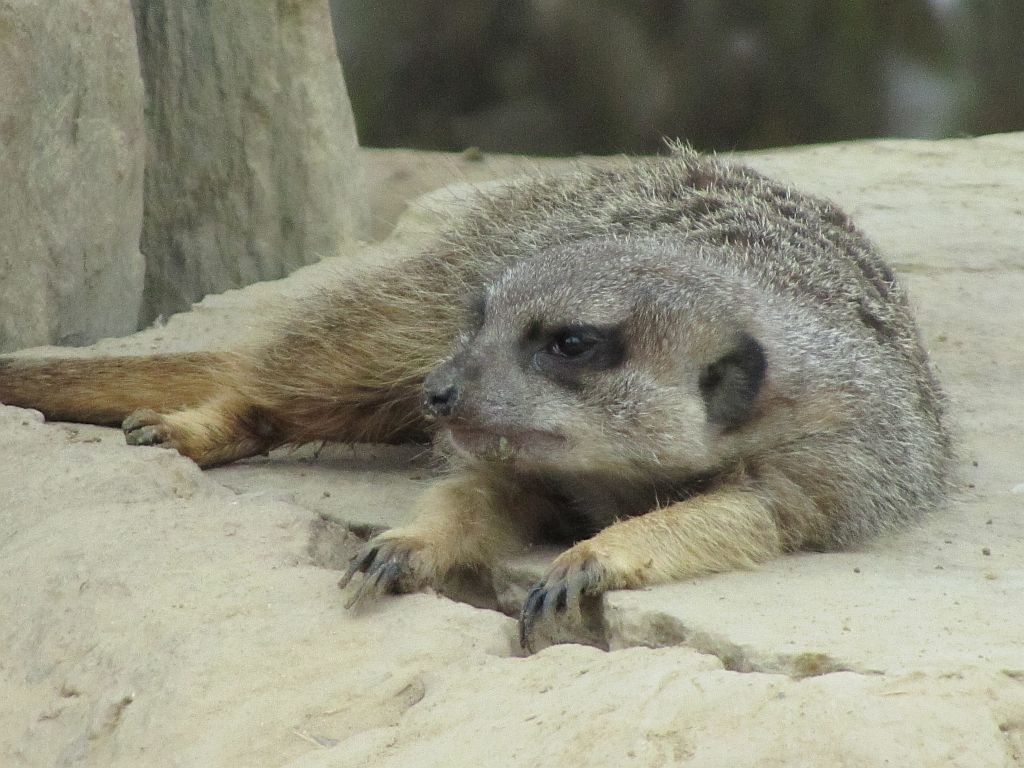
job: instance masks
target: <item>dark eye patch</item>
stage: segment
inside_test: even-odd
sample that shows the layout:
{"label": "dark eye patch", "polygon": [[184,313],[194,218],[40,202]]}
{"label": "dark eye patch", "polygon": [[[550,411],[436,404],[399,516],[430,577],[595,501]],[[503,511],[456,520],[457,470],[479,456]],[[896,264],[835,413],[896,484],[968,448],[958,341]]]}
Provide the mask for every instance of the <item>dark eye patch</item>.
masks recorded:
{"label": "dark eye patch", "polygon": [[622,364],[626,356],[625,328],[621,325],[603,327],[583,324],[566,324],[541,330],[531,335],[535,340],[526,342],[532,367],[558,382],[569,386],[578,385],[585,374],[613,369]]}
{"label": "dark eye patch", "polygon": [[543,324],[540,320],[534,319],[527,326],[524,336],[525,342],[529,344],[535,343],[540,341],[545,333]]}

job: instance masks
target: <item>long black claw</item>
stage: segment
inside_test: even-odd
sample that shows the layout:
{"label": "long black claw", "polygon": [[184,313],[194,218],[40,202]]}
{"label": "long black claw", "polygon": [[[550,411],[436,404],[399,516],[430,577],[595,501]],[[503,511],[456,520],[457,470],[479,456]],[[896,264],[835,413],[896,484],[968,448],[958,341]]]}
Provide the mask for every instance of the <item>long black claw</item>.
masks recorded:
{"label": "long black claw", "polygon": [[537,617],[543,609],[546,591],[542,584],[532,588],[525,601],[519,618],[519,639],[521,647],[531,653],[533,652],[530,642],[530,634]]}
{"label": "long black claw", "polygon": [[343,589],[348,585],[356,573],[361,572],[366,572],[375,558],[379,550],[379,547],[373,547],[359,553],[351,560],[348,568],[339,581],[338,586]]}
{"label": "long black claw", "polygon": [[351,608],[365,599],[386,594],[397,594],[408,590],[414,581],[410,561],[410,552],[392,541],[384,541],[377,545],[369,545],[352,560],[348,568],[339,581],[339,587],[344,588],[350,584],[355,575],[360,572],[364,574],[360,583],[345,603],[346,608]]}
{"label": "long black claw", "polygon": [[397,584],[403,572],[403,568],[400,562],[396,560],[389,560],[383,562],[377,566],[376,570],[367,575],[366,582],[370,582],[370,587],[375,595],[389,594]]}
{"label": "long black claw", "polygon": [[346,608],[351,608],[362,600],[364,596],[368,596],[379,593],[378,586],[391,564],[386,561],[376,563],[374,568],[367,570],[364,577],[353,596],[346,601]]}
{"label": "long black claw", "polygon": [[354,593],[345,600],[345,609],[351,609],[362,600],[362,599],[369,591],[368,587],[370,583],[369,577],[365,577],[359,584]]}
{"label": "long black claw", "polygon": [[378,589],[379,594],[392,594],[398,591],[399,584],[404,572],[404,565],[396,559],[385,564],[380,570],[381,575],[379,580]]}
{"label": "long black claw", "polygon": [[521,647],[532,653],[531,635],[539,618],[552,619],[555,614],[580,614],[582,596],[600,594],[605,588],[605,580],[604,571],[600,564],[588,559],[577,565],[556,567],[539,583],[530,590],[524,603],[519,620],[519,638]]}
{"label": "long black claw", "polygon": [[569,588],[568,584],[563,583],[556,595],[554,602],[554,610],[558,613],[565,611],[567,606],[567,596]]}

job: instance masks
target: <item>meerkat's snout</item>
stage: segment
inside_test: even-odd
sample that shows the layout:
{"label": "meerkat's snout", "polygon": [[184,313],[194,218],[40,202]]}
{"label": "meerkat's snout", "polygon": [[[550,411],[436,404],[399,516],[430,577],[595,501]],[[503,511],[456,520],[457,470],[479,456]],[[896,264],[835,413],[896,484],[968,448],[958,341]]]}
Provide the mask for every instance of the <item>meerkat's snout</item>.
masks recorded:
{"label": "meerkat's snout", "polygon": [[445,418],[451,416],[461,395],[461,384],[457,378],[457,372],[452,360],[441,365],[429,374],[424,382],[422,404],[423,413],[429,419]]}
{"label": "meerkat's snout", "polygon": [[513,357],[504,355],[501,343],[492,343],[473,350],[465,350],[437,367],[425,378],[421,403],[425,417],[437,423],[439,438],[465,459],[493,461],[536,460],[561,452],[566,446],[566,438],[543,423],[538,423],[527,415],[535,410],[530,402],[535,394],[530,387],[529,374],[518,369]]}

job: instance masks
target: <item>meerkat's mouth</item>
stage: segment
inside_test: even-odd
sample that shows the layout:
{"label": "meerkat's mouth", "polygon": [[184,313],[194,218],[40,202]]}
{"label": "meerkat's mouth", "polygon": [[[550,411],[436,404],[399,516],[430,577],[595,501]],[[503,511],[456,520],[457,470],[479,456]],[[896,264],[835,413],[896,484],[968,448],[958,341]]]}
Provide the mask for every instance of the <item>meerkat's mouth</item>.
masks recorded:
{"label": "meerkat's mouth", "polygon": [[452,424],[446,428],[451,444],[458,453],[469,458],[480,458],[503,461],[546,455],[564,448],[567,442],[565,437],[553,432],[534,429],[491,429]]}

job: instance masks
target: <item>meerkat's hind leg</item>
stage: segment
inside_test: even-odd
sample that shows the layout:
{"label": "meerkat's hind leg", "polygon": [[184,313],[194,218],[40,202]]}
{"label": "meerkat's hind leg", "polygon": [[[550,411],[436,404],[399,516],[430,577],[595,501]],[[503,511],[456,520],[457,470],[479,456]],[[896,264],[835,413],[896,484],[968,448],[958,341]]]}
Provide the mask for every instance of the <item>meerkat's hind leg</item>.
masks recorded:
{"label": "meerkat's hind leg", "polygon": [[122,427],[128,444],[166,447],[173,449],[205,468],[224,464],[266,452],[286,441],[270,417],[237,395],[227,394],[218,396],[198,406],[160,413],[150,409],[141,409],[131,414],[124,420]]}

